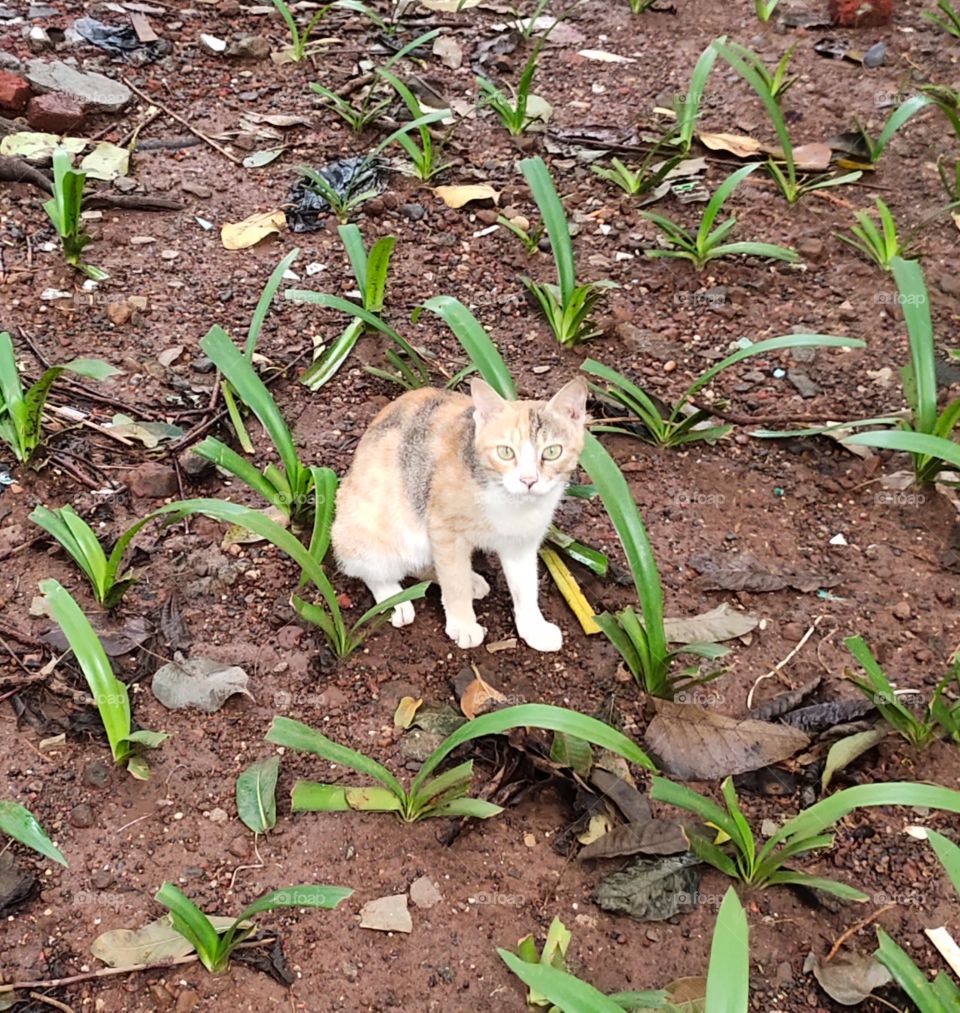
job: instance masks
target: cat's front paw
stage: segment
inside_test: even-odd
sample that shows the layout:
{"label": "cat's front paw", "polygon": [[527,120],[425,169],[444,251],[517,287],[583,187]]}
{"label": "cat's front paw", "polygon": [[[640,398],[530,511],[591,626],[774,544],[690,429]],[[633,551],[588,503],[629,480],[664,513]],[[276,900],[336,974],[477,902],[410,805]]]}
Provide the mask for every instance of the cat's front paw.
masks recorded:
{"label": "cat's front paw", "polygon": [[543,652],[555,652],[561,649],[563,642],[562,632],[558,626],[541,618],[538,622],[525,624],[518,628],[518,632],[527,645],[535,650]]}
{"label": "cat's front paw", "polygon": [[477,623],[461,623],[448,621],[446,628],[446,633],[460,648],[467,649],[479,646],[482,642],[486,633],[486,629]]}
{"label": "cat's front paw", "polygon": [[391,624],[395,627],[399,628],[410,624],[414,621],[415,615],[415,610],[411,601],[405,601],[393,607],[391,619]]}
{"label": "cat's front paw", "polygon": [[487,581],[479,573],[471,572],[471,592],[473,600],[482,599],[488,595],[490,591],[490,587]]}

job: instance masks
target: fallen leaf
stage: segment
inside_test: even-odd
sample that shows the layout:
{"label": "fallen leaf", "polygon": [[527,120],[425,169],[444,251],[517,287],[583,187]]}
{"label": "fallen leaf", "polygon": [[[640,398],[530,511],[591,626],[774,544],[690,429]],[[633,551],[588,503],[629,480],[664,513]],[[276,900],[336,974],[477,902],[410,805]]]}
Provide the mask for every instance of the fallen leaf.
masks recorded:
{"label": "fallen leaf", "polygon": [[276,825],[276,787],[280,764],[280,757],[275,755],[251,763],[236,779],[235,794],[238,815],[245,825],[256,834],[264,833]]}
{"label": "fallen leaf", "polygon": [[525,128],[527,132],[536,131],[544,129],[552,116],[554,106],[539,94],[529,93],[527,103],[527,115],[530,121]]}
{"label": "fallen leaf", "polygon": [[202,657],[186,658],[177,651],[174,661],[163,666],[154,674],[151,686],[154,696],[168,709],[195,708],[208,713],[217,712],[232,695],[241,694],[253,699],[248,689],[248,676],[242,668]]}
{"label": "fallen leaf", "polygon": [[120,147],[107,141],[102,141],[97,143],[93,150],[82,158],[79,165],[79,170],[85,172],[89,178],[107,181],[111,181],[117,178],[128,174],[130,153],[128,149]]}
{"label": "fallen leaf", "polygon": [[182,354],[184,350],[185,345],[174,345],[162,350],[157,357],[159,364],[165,367],[172,365]]}
{"label": "fallen leaf", "polygon": [[493,703],[502,703],[506,701],[506,697],[484,681],[474,666],[475,678],[466,688],[460,700],[460,706],[463,713],[469,720],[474,720],[478,714],[490,709],[487,705]]}
{"label": "fallen leaf", "polygon": [[168,423],[157,421],[136,421],[123,414],[118,414],[113,416],[110,424],[104,427],[113,433],[128,439],[134,439],[140,442],[148,449],[155,449],[162,441],[176,439],[184,434],[183,428]]}
{"label": "fallen leaf", "polygon": [[394,716],[394,726],[398,728],[409,729],[412,723],[417,711],[423,703],[423,698],[415,700],[409,696],[404,696],[400,701],[396,709]]}
{"label": "fallen leaf", "polygon": [[516,637],[497,641],[489,642],[485,643],[485,649],[488,653],[492,654],[515,649],[520,645]]}
{"label": "fallen leaf", "polygon": [[942,926],[933,929],[925,928],[924,932],[956,975],[960,978],[960,948],[947,928]]}
{"label": "fallen leaf", "polygon": [[781,723],[806,733],[815,734],[860,719],[875,709],[873,703],[864,696],[842,700],[832,700],[814,704],[791,711],[781,717]]}
{"label": "fallen leaf", "polygon": [[595,620],[595,612],[588,602],[574,576],[559,555],[554,549],[544,546],[538,552],[554,582],[567,604],[578,620],[584,633],[590,635],[601,632]]}
{"label": "fallen leaf", "polygon": [[661,820],[650,820],[643,824],[626,824],[615,827],[602,837],[589,844],[579,852],[578,859],[583,860],[629,856],[638,854],[655,855],[681,854],[689,850],[689,842],[680,825]]}
{"label": "fallen leaf", "polygon": [[726,133],[702,132],[697,133],[698,138],[704,146],[711,150],[725,151],[742,158],[748,158],[755,155],[765,153],[768,149],[763,143],[749,136]]}
{"label": "fallen leaf", "polygon": [[[153,635],[154,629],[143,616],[130,616],[121,627],[112,626],[110,619],[101,614],[96,614],[91,617],[91,624],[98,635],[105,652],[111,658],[121,656],[137,649]],[[63,631],[58,626],[40,636],[41,640],[61,652],[66,651],[70,649]]]}
{"label": "fallen leaf", "polygon": [[38,891],[39,884],[37,878],[32,874],[20,868],[12,854],[5,850],[0,852],[0,915],[6,916],[16,908],[32,898]]}
{"label": "fallen leaf", "polygon": [[400,894],[380,898],[367,902],[360,911],[360,927],[382,931],[412,933],[412,920],[407,905],[407,894]]}
{"label": "fallen leaf", "polygon": [[752,771],[787,758],[809,745],[810,739],[806,734],[790,726],[747,719],[738,720],[692,704],[678,704],[665,700],[654,700],[656,715],[645,732],[645,742],[665,772],[684,780],[718,780],[729,775]]}
{"label": "fallen leaf", "polygon": [[715,608],[705,613],[687,618],[664,618],[664,629],[669,643],[685,644],[694,643],[716,643],[743,636],[757,627],[759,620],[757,616],[734,609],[728,603],[724,602]]}
{"label": "fallen leaf", "polygon": [[824,171],[829,168],[832,157],[832,151],[829,145],[819,142],[815,142],[799,146],[793,149],[794,160],[798,169],[809,171]]}
{"label": "fallen leaf", "polygon": [[590,49],[578,50],[578,55],[584,58],[598,62],[617,63],[631,63],[636,62],[634,59],[603,50]]}
{"label": "fallen leaf", "polygon": [[821,790],[825,792],[829,785],[834,774],[845,768],[851,763],[886,738],[890,729],[884,725],[878,725],[877,727],[840,739],[831,746],[827,755],[821,781]]}
{"label": "fallen leaf", "polygon": [[701,574],[700,587],[705,590],[726,590],[760,592],[775,591],[790,588],[806,593],[835,586],[843,579],[825,575],[785,569],[778,571],[761,563],[748,553],[729,555],[719,561],[704,555],[691,557],[688,564]]}
{"label": "fallen leaf", "polygon": [[[194,951],[193,945],[174,929],[170,915],[166,915],[138,929],[115,929],[103,933],[95,939],[91,946],[93,955],[107,965],[116,968],[134,967],[152,963],[160,963],[185,957]],[[234,919],[222,916],[208,916],[217,932],[223,932],[233,924]]]}
{"label": "fallen leaf", "polygon": [[550,757],[554,762],[573,770],[581,777],[585,778],[589,777],[593,763],[593,756],[591,744],[576,736],[560,731],[555,731],[553,737],[550,752]]}
{"label": "fallen leaf", "polygon": [[0,140],[0,154],[19,157],[29,161],[39,162],[49,160],[57,147],[62,148],[72,155],[80,153],[89,143],[86,139],[41,132],[23,131],[9,134]]}
{"label": "fallen leaf", "polygon": [[280,232],[286,225],[285,215],[282,209],[255,214],[238,223],[227,223],[221,227],[221,238],[224,248],[230,250],[244,249],[254,246],[269,235]]}
{"label": "fallen leaf", "polygon": [[[225,549],[234,544],[256,544],[266,540],[261,536],[256,534],[243,525],[238,524],[227,527],[220,546]],[[289,516],[276,507],[271,506],[259,511],[276,524],[284,528],[288,527],[290,522]]]}
{"label": "fallen leaf", "polygon": [[250,111],[245,111],[243,115],[247,119],[256,125],[262,123],[281,128],[289,128],[295,126],[303,125],[310,126],[310,120],[301,115],[293,114],[262,114]]}
{"label": "fallen leaf", "polygon": [[[601,754],[590,776],[590,783],[615,804],[628,822],[639,824],[645,824],[651,820],[651,811],[649,803],[645,796],[639,792],[633,783],[617,773],[603,767],[608,761],[609,754]],[[622,761],[621,757],[616,758]]]}
{"label": "fallen leaf", "polygon": [[577,835],[577,839],[582,845],[589,846],[598,840],[608,835],[612,828],[609,817],[605,814],[596,814],[590,817],[587,829],[582,833]]}
{"label": "fallen leaf", "polygon": [[461,47],[455,39],[448,35],[441,35],[434,40],[432,51],[435,56],[439,57],[441,63],[450,69],[457,70],[463,65],[463,52]]}
{"label": "fallen leaf", "polygon": [[488,184],[464,184],[466,185],[443,186],[436,187],[434,191],[449,208],[458,209],[473,201],[492,200],[494,204],[498,203],[500,192]]}
{"label": "fallen leaf", "polygon": [[284,147],[276,147],[274,148],[256,151],[244,158],[242,163],[245,168],[258,168],[269,164],[274,161],[282,154],[285,149]]}
{"label": "fallen leaf", "polygon": [[805,973],[812,973],[824,991],[835,1001],[843,1005],[858,1005],[867,999],[875,990],[884,986],[892,981],[892,977],[886,967],[871,955],[854,954],[835,957],[831,962],[823,963],[816,954],[811,952],[806,959],[803,966]]}
{"label": "fallen leaf", "polygon": [[699,859],[688,853],[680,855],[636,859],[624,869],[602,879],[594,890],[593,899],[604,910],[629,916],[641,921],[663,921],[679,913],[694,911],[700,879]]}

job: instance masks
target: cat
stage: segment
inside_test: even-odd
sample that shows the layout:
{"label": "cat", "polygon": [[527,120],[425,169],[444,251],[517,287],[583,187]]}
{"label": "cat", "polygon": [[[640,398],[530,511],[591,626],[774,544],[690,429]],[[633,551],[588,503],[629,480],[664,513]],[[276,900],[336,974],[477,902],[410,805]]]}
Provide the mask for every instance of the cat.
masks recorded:
{"label": "cat", "polygon": [[[569,478],[576,467],[584,442],[587,388],[581,377],[568,383],[548,401],[506,401],[481,379],[473,378],[469,395],[427,388],[407,392],[378,413],[357,446],[353,462],[338,491],[332,535],[333,550],[342,573],[362,579],[378,602],[400,592],[404,577],[436,580],[440,587],[447,635],[462,649],[480,646],[487,631],[476,620],[473,602],[490,592],[486,580],[471,569],[474,550],[493,551],[499,556],[513,602],[517,634],[537,651],[560,651],[563,639],[560,628],[543,617],[538,602],[537,553]],[[410,601],[394,607],[391,622],[398,628],[413,622],[415,611]]]}

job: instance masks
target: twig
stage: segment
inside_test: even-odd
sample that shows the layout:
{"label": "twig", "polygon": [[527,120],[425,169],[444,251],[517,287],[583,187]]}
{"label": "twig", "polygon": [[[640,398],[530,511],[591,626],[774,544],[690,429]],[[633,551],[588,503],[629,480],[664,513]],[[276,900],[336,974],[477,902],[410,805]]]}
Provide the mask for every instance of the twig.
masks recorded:
{"label": "twig", "polygon": [[830,962],[847,940],[864,928],[868,926],[889,910],[897,907],[896,901],[882,907],[869,916],[848,929],[837,938],[831,949],[825,958],[824,963]]}
{"label": "twig", "polygon": [[254,844],[254,850],[259,864],[242,864],[237,866],[233,872],[228,890],[232,892],[234,888],[237,875],[241,870],[256,869],[260,869],[264,868],[264,862],[259,852],[255,835]]}
{"label": "twig", "polygon": [[66,1004],[58,1000],[35,991],[31,991],[29,994],[31,998],[46,1005],[50,1006],[65,1013],[75,1013],[74,1009]]}
{"label": "twig", "polygon": [[820,614],[793,649],[770,671],[756,679],[747,697],[746,708],[749,712],[752,707],[753,696],[760,682],[775,676],[804,646],[825,616]]}
{"label": "twig", "polygon": [[173,111],[157,99],[146,94],[142,91],[127,78],[121,78],[124,84],[128,86],[131,90],[149,104],[156,106],[173,119],[182,124],[196,136],[219,152],[235,164],[242,165],[242,159],[238,158],[217,142],[192,125],[188,120]]}
{"label": "twig", "polygon": [[[143,971],[150,972],[197,962],[200,957],[195,953],[184,957],[156,963],[113,968],[105,968],[61,978],[38,981],[16,982],[8,984],[0,984],[0,995],[23,989],[54,988],[106,977]],[[236,945],[234,949],[246,949],[265,946],[276,942],[277,937],[269,937],[262,939],[243,942]]]}

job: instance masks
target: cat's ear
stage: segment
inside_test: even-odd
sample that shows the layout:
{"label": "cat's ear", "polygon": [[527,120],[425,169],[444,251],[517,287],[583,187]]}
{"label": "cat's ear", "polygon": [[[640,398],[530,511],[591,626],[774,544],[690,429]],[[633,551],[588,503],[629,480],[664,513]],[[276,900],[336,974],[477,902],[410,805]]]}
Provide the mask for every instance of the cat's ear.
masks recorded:
{"label": "cat's ear", "polygon": [[547,406],[550,411],[569,419],[577,423],[584,423],[586,415],[587,385],[583,377],[578,377],[568,383],[550,399]]}
{"label": "cat's ear", "polygon": [[505,401],[492,387],[483,380],[475,377],[470,382],[470,390],[475,412],[481,421],[486,422],[501,408]]}

